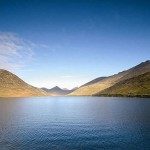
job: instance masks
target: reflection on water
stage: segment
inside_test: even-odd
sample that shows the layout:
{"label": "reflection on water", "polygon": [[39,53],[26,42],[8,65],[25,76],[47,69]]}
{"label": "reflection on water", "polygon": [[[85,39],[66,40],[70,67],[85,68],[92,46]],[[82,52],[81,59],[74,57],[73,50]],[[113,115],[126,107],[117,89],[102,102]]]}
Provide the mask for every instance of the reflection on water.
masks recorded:
{"label": "reflection on water", "polygon": [[42,150],[40,149],[49,150],[57,149],[60,150],[64,149],[66,150],[75,149],[82,150],[103,149],[109,150],[136,149],[136,150],[140,149],[149,150],[150,148],[150,99],[134,98],[113,98],[91,97],[41,97],[39,98],[16,98],[0,99],[0,150],[30,150],[28,149],[37,150]]}

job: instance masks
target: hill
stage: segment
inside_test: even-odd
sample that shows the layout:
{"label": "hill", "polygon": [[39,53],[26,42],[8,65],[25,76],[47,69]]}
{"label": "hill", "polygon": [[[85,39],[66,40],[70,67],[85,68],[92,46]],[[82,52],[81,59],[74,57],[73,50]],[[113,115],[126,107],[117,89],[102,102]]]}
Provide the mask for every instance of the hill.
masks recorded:
{"label": "hill", "polygon": [[122,81],[121,81],[113,86],[100,92],[94,95],[98,96],[102,96],[100,95],[107,96],[137,96],[146,97],[146,96],[150,97],[150,72],[148,72],[146,73],[132,78]]}
{"label": "hill", "polygon": [[92,84],[86,84],[75,91],[69,94],[70,95],[78,96],[79,95],[93,95],[106,89],[112,86],[121,81],[125,81],[124,80],[132,78],[145,73],[150,71],[150,61],[145,61],[147,62],[144,62],[130,69],[119,73],[105,78],[97,82],[95,82]]}
{"label": "hill", "polygon": [[107,77],[99,77],[95,79],[90,81],[80,87],[91,85],[95,83],[99,82],[106,78]]}
{"label": "hill", "polygon": [[46,94],[47,93],[42,90],[32,86],[26,83],[18,77],[10,72],[5,70],[0,69],[0,97],[20,97],[37,96],[45,96]]}
{"label": "hill", "polygon": [[44,88],[41,89],[47,92],[49,94],[47,95],[56,96],[61,96],[66,95],[73,92],[73,91],[77,89],[78,88],[75,88],[71,90],[69,90],[65,88],[66,89],[61,89],[60,87],[56,86],[50,89]]}

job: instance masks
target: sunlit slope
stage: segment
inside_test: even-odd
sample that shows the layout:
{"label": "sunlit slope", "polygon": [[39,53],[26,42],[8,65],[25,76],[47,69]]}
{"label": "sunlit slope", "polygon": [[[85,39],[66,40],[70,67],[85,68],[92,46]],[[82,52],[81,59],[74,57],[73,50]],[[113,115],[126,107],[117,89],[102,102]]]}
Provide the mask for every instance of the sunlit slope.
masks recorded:
{"label": "sunlit slope", "polygon": [[145,73],[150,71],[150,61],[145,61],[147,62],[144,62],[130,69],[117,74],[103,79],[103,80],[96,82],[96,83],[84,86],[82,86],[78,89],[70,94],[68,95],[76,96],[89,95],[93,95],[106,89],[112,86],[121,81],[125,81],[124,80],[132,78]]}
{"label": "sunlit slope", "polygon": [[96,93],[105,89],[109,87],[110,87],[116,83],[117,83],[117,81],[121,79],[126,73],[127,72],[122,72],[124,73],[120,73],[116,75],[108,77],[96,83],[85,86],[83,86],[78,89],[70,94],[68,95],[72,95],[76,96],[80,95],[83,96],[81,95],[86,96],[96,94]]}
{"label": "sunlit slope", "polygon": [[82,87],[85,86],[94,84],[101,81],[105,79],[107,77],[99,77],[95,79],[91,81],[90,81],[87,83],[83,85],[82,86]]}
{"label": "sunlit slope", "polygon": [[113,96],[118,96],[116,95],[121,96],[150,96],[150,72],[143,74],[126,80],[122,81],[107,89],[96,94],[98,96],[104,95]]}
{"label": "sunlit slope", "polygon": [[18,77],[15,75],[5,70],[0,70],[0,97],[20,97],[37,96],[42,96],[47,95],[45,94],[47,93],[42,90],[34,87],[26,83]]}

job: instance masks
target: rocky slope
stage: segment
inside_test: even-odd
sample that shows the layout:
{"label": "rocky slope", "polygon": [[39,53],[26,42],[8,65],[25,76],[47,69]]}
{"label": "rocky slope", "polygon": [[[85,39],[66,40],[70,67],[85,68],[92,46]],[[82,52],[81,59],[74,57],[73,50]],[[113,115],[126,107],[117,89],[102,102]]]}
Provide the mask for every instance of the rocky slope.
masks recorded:
{"label": "rocky slope", "polygon": [[0,97],[20,97],[37,96],[45,96],[46,94],[46,92],[38,88],[32,86],[26,83],[18,77],[15,75],[5,70],[0,69]]}

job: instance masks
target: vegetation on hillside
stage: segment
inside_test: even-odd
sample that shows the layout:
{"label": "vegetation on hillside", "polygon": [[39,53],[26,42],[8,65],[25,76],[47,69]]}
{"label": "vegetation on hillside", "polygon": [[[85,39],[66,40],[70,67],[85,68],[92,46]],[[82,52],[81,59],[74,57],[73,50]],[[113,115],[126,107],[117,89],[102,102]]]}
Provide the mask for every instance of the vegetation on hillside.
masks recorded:
{"label": "vegetation on hillside", "polygon": [[131,78],[120,82],[111,87],[100,92],[94,95],[99,96],[135,96],[146,97],[150,97],[150,72],[147,72],[147,73]]}

